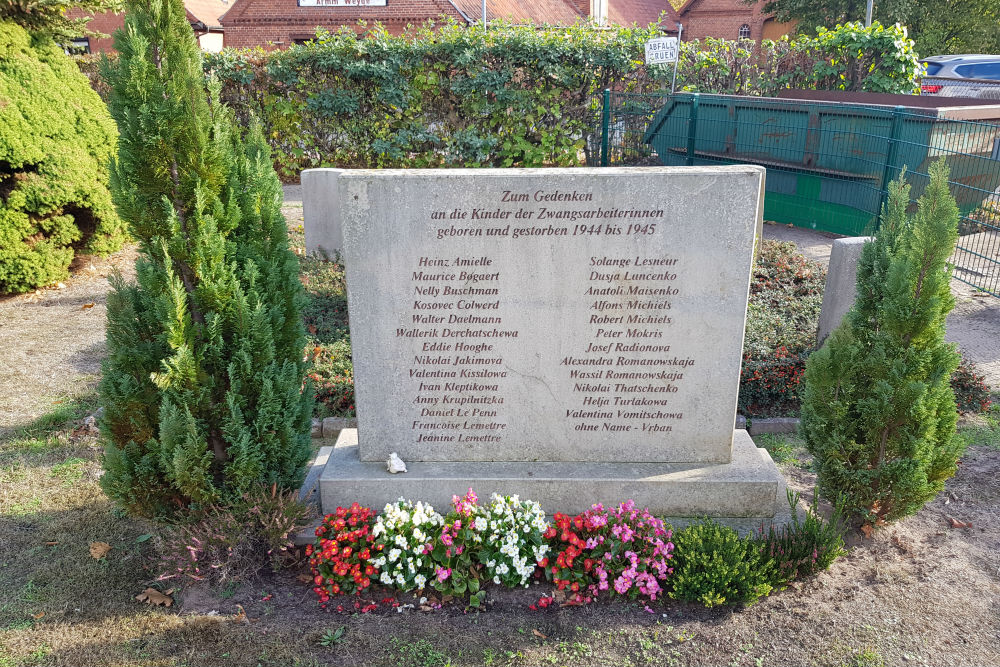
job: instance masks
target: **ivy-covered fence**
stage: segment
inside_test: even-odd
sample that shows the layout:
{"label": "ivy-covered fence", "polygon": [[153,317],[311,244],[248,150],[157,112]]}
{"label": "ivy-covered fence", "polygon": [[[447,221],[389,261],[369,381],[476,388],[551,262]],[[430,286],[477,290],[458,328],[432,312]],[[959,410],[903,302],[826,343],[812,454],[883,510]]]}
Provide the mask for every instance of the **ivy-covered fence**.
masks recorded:
{"label": "ivy-covered fence", "polygon": [[[376,26],[360,37],[348,29],[334,34],[321,32],[313,43],[271,53],[260,49],[224,52],[206,56],[205,69],[220,80],[223,99],[242,117],[254,112],[264,121],[281,176],[294,180],[301,169],[318,166],[379,167],[581,166],[599,147],[600,90],[648,92],[669,88],[671,67],[643,65],[644,42],[660,33],[654,28],[578,26],[563,28],[492,25],[487,29],[447,24],[417,29],[398,38]],[[704,92],[771,95],[784,88],[836,88],[885,92],[913,92],[918,70],[917,58],[903,28],[850,24],[809,37],[759,43],[710,39],[684,43],[677,87]]]}

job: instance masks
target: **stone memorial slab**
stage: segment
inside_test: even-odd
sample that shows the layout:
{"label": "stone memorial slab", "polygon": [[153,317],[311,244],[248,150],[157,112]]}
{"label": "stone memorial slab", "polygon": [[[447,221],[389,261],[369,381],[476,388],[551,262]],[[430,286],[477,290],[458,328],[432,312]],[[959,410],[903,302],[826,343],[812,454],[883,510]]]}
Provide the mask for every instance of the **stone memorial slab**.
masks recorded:
{"label": "stone memorial slab", "polygon": [[[324,230],[307,220],[307,240],[341,234],[347,276],[358,429],[343,432],[325,473],[324,504],[335,502],[334,485],[357,495],[365,485],[384,502],[398,497],[397,489],[425,486],[448,498],[479,480],[504,493],[517,492],[567,509],[572,479],[588,479],[595,490],[629,489],[632,495],[664,498],[663,509],[688,506],[668,491],[687,488],[691,513],[768,517],[780,477],[770,460],[762,461],[749,440],[736,443],[743,453],[733,459],[734,428],[745,317],[755,238],[762,214],[762,167],[737,167],[441,170],[312,170],[304,173],[305,197],[317,203],[311,219],[330,221]],[[396,451],[412,472],[390,477],[375,472]],[[743,479],[751,496],[708,502],[715,490],[732,494]]]}

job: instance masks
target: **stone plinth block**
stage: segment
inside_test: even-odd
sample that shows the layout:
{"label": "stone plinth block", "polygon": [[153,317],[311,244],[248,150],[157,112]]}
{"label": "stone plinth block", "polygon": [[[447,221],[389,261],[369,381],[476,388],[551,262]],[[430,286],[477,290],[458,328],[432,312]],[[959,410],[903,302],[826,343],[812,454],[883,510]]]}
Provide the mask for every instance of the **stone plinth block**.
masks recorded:
{"label": "stone plinth block", "polygon": [[340,169],[318,168],[304,170],[301,175],[303,195],[303,214],[306,249],[309,254],[319,253],[331,258],[342,249],[342,232],[340,216],[338,184],[336,176],[340,173]]}
{"label": "stone plinth block", "polygon": [[852,237],[834,240],[831,253],[818,328],[817,342],[820,346],[829,335],[839,324],[855,302],[857,265],[862,249],[872,237]]}
{"label": "stone plinth block", "polygon": [[461,495],[471,486],[482,499],[493,493],[514,494],[539,502],[549,515],[557,511],[576,514],[599,502],[609,505],[630,499],[660,516],[673,517],[709,516],[722,518],[751,517],[769,518],[774,516],[778,491],[784,488],[784,480],[766,451],[756,447],[746,431],[734,431],[732,461],[724,464],[522,462],[440,462],[426,463],[406,461],[408,473],[388,474],[384,462],[362,462],[358,455],[358,430],[346,428],[340,435],[320,480],[322,506],[326,513],[355,502],[381,510],[385,503],[401,497],[429,502],[442,513],[447,513],[453,495]]}

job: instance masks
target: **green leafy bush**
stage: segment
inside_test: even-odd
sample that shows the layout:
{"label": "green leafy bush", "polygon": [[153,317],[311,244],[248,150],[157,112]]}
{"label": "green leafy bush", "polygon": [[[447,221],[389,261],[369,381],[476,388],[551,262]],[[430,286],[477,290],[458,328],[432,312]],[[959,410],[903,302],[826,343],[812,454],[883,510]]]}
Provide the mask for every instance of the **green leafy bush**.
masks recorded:
{"label": "green leafy bush", "polygon": [[0,293],[23,292],[66,278],[74,253],[107,253],[118,249],[126,237],[114,209],[108,189],[108,164],[117,140],[117,132],[107,109],[74,64],[48,36],[32,35],[11,21],[0,21]]}
{"label": "green leafy bush", "polygon": [[289,249],[286,224],[280,212],[281,190],[266,142],[253,122],[241,136],[228,110],[205,85],[199,50],[180,0],[151,3],[135,0],[126,11],[126,30],[119,32],[115,44],[121,57],[102,72],[110,86],[110,108],[122,134],[112,180],[115,203],[140,246],[136,285],[117,280],[108,299],[107,351],[100,391],[105,412],[101,426],[105,446],[103,487],[107,495],[133,512],[158,517],[181,514],[205,505],[226,505],[261,483],[288,490],[299,487],[311,451],[310,428],[313,395],[306,379],[305,334],[301,313],[303,298],[296,257]]}
{"label": "green leafy bush", "polygon": [[815,36],[784,37],[778,41],[762,40],[759,44],[749,40],[734,41],[710,38],[685,42],[678,65],[678,84],[685,91],[729,94],[773,96],[786,88],[860,91],[909,94],[916,90],[920,67],[917,54],[903,27],[896,25],[885,27],[875,21],[869,28],[856,21],[829,28],[819,28]]}
{"label": "green leafy bush", "polygon": [[[243,118],[253,114],[262,118],[281,176],[295,179],[301,169],[320,166],[377,167],[577,166],[586,162],[599,144],[594,137],[600,126],[599,94],[604,88],[632,92],[658,92],[669,86],[670,68],[643,65],[644,42],[659,34],[659,28],[579,25],[565,28],[492,24],[489,30],[446,23],[394,37],[378,26],[359,36],[350,28],[334,34],[320,32],[313,43],[279,51],[229,50],[206,58],[205,67],[223,82],[223,98]],[[684,89],[706,92],[772,95],[785,88],[826,88],[908,93],[914,89],[918,65],[910,42],[898,28],[864,28],[851,24],[811,37],[764,42],[749,50],[746,41],[698,40],[683,43],[678,85]]]}
{"label": "green leafy bush", "polygon": [[673,535],[674,550],[672,562],[673,570],[670,596],[676,599],[699,602],[709,607],[725,604],[752,604],[772,590],[772,582],[776,577],[775,565],[769,557],[763,553],[759,542],[752,537],[741,538],[736,531],[709,519],[691,524]]}
{"label": "green leafy bush", "polygon": [[943,488],[945,480],[953,475],[963,444],[956,434],[957,411],[950,378],[960,359],[953,345],[944,341],[945,318],[955,303],[950,288],[951,273],[946,263],[957,240],[958,208],[948,188],[948,167],[942,159],[930,167],[930,182],[919,201],[917,213],[908,216],[909,188],[901,178],[892,183],[875,241],[864,246],[857,268],[858,301],[823,347],[812,355],[807,363],[802,411],[802,433],[816,462],[820,492],[830,499],[844,497],[847,511],[875,526],[916,512]]}
{"label": "green leafy bush", "polygon": [[987,412],[992,404],[990,390],[986,383],[984,375],[978,372],[974,363],[963,355],[959,364],[951,376],[951,385],[955,395],[957,408],[960,413],[975,413],[979,414]]}
{"label": "green leafy bush", "polygon": [[818,494],[814,494],[814,502],[807,508],[804,520],[799,517],[797,507],[799,495],[788,489],[787,496],[793,522],[776,529],[772,523],[766,534],[762,531],[759,537],[761,551],[774,565],[771,583],[776,588],[784,587],[793,580],[827,569],[837,558],[845,554],[843,536],[845,528],[841,504],[837,505],[829,523],[818,514]]}

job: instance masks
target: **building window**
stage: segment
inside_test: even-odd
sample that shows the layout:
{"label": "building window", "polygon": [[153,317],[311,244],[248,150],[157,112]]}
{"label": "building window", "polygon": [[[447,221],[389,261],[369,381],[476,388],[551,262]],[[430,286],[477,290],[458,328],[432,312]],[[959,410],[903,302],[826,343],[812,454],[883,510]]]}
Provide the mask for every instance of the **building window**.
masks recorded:
{"label": "building window", "polygon": [[739,29],[738,38],[742,40],[750,38],[750,26],[747,24],[743,24]]}
{"label": "building window", "polygon": [[85,37],[71,39],[69,43],[65,44],[64,49],[65,53],[69,55],[82,55],[91,53],[90,42],[89,38]]}

